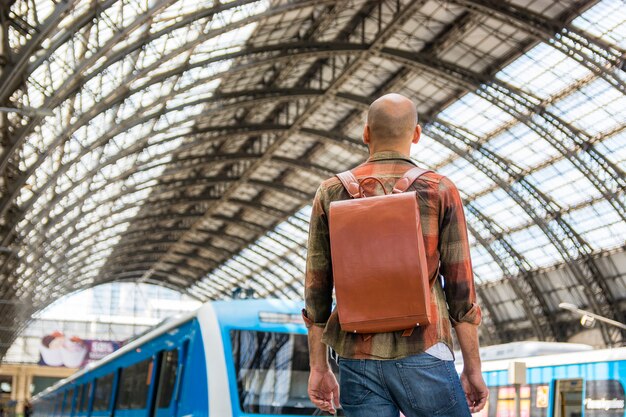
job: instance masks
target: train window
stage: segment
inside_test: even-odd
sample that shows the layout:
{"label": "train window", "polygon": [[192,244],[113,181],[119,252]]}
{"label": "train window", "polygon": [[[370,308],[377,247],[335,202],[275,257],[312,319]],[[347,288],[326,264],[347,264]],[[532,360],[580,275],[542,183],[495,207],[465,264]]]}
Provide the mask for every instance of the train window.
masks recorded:
{"label": "train window", "polygon": [[111,398],[114,374],[112,373],[96,380],[96,384],[93,405],[93,411],[105,411],[109,409],[110,400]]}
{"label": "train window", "polygon": [[309,415],[316,411],[316,407],[309,400],[307,390],[309,372],[308,349],[306,335],[266,332],[233,330],[230,334],[231,338],[240,406],[245,413],[270,414]]}
{"label": "train window", "polygon": [[74,392],[73,388],[68,391],[67,391],[63,402],[62,413],[65,414],[70,414],[72,409],[72,401]]}
{"label": "train window", "polygon": [[87,411],[88,411],[89,397],[91,392],[92,382],[83,385],[81,390],[82,394],[80,398],[80,400],[77,404],[79,412],[83,413]]}
{"label": "train window", "polygon": [[[488,402],[482,411],[473,415],[476,417],[506,417],[515,415],[515,386],[505,385],[507,386],[495,386],[489,387],[489,395]],[[531,384],[521,386],[520,391],[520,409],[522,417],[547,417],[548,397],[548,393],[549,385]]]}
{"label": "train window", "polygon": [[586,382],[586,387],[584,403],[586,417],[621,417],[624,415],[625,397],[625,392],[622,383],[618,380],[592,380]]}
{"label": "train window", "polygon": [[162,352],[160,363],[160,372],[156,402],[158,408],[168,408],[170,404],[176,383],[178,363],[178,350],[174,350],[172,351]]}
{"label": "train window", "polygon": [[76,388],[76,397],[77,397],[75,405],[76,411],[78,412],[81,404],[84,393],[84,385],[81,385]]}
{"label": "train window", "polygon": [[62,411],[61,408],[63,400],[63,395],[64,394],[61,393],[57,394],[54,400],[54,410],[55,414],[59,414],[60,415]]}
{"label": "train window", "polygon": [[[498,388],[497,405],[496,415],[515,415],[515,388],[512,386],[504,386]],[[529,386],[522,386],[520,390],[520,406],[522,415],[530,416],[530,395],[531,391]]]}
{"label": "train window", "polygon": [[146,407],[151,375],[152,359],[148,359],[123,369],[121,373],[119,395],[116,409],[142,409]]}

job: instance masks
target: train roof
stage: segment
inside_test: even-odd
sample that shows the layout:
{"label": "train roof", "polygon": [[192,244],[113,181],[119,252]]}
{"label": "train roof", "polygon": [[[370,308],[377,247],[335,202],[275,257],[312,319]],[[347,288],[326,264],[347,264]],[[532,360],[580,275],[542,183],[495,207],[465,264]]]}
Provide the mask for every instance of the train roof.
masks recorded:
{"label": "train roof", "polygon": [[618,348],[590,350],[579,352],[562,353],[532,357],[522,357],[510,358],[505,360],[487,361],[482,364],[482,372],[502,370],[507,370],[511,362],[525,362],[528,369],[533,368],[574,364],[618,361],[626,359],[626,347]]}
{"label": "train roof", "polygon": [[[480,357],[483,362],[489,361],[500,360],[523,357],[533,357],[554,354],[589,351],[594,350],[593,346],[585,344],[554,342],[528,341],[517,342],[483,347],[480,348]],[[462,358],[459,352],[455,352],[455,356],[460,360],[456,362],[462,362]]]}

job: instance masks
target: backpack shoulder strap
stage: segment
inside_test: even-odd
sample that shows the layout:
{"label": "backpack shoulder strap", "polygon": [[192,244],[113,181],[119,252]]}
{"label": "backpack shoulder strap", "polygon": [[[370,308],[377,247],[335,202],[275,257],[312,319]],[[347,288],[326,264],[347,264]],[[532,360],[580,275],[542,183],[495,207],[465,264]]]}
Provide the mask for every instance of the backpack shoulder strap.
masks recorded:
{"label": "backpack shoulder strap", "polygon": [[359,191],[359,183],[355,176],[354,176],[350,170],[343,172],[336,175],[352,198],[357,198],[360,196]]}
{"label": "backpack shoulder strap", "polygon": [[420,176],[429,172],[433,172],[433,171],[417,167],[408,170],[404,175],[404,176],[397,181],[393,189],[393,193],[402,193],[406,191]]}

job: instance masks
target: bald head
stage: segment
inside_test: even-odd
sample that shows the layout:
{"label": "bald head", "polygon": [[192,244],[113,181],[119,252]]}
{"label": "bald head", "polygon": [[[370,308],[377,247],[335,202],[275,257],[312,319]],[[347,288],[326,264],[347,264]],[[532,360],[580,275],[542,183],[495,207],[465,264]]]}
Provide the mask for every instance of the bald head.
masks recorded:
{"label": "bald head", "polygon": [[411,141],[417,124],[417,111],[416,107],[412,101],[403,95],[393,93],[384,95],[373,102],[368,110],[367,123],[369,130],[370,141],[374,144],[398,144],[407,141]]}

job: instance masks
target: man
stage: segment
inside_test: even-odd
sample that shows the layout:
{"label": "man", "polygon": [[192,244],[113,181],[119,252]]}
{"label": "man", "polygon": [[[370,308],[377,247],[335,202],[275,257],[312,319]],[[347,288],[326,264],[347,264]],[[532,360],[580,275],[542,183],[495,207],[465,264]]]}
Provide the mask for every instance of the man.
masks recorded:
{"label": "man", "polygon": [[[476,300],[464,213],[458,191],[449,179],[434,173],[428,173],[419,178],[407,191],[417,191],[431,288],[431,313],[433,317],[430,325],[416,327],[410,336],[403,332],[356,334],[341,331],[336,310],[332,311],[333,280],[331,262],[328,220],[329,206],[332,201],[348,199],[349,195],[336,176],[323,182],[316,193],[311,216],[305,288],[305,308],[303,315],[309,331],[310,366],[309,395],[313,403],[322,410],[335,413],[341,391],[341,406],[348,417],[377,417],[398,416],[400,411],[407,417],[448,416],[467,416],[484,408],[488,392],[481,373],[477,331],[481,316]],[[379,178],[389,193],[397,179],[414,166],[409,156],[411,145],[418,143],[421,133],[415,105],[407,98],[398,94],[388,94],[373,102],[369,110],[362,140],[369,146],[370,158],[351,172],[359,179],[371,176]],[[452,350],[451,327],[455,328],[464,360],[464,367],[460,380],[454,368]],[[329,366],[327,344],[337,352],[340,371],[341,390]],[[383,190],[374,180],[362,183],[367,195],[382,194]]]}

